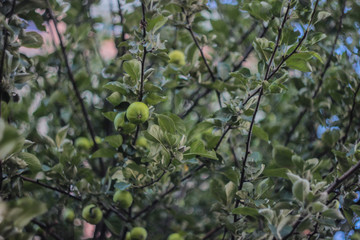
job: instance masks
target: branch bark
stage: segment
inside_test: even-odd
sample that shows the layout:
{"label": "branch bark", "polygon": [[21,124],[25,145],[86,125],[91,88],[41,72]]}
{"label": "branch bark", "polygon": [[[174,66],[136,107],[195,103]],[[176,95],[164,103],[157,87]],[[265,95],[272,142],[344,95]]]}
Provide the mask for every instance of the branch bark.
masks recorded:
{"label": "branch bark", "polygon": [[[145,66],[145,62],[147,53],[146,46],[143,46],[143,54],[141,62],[141,71],[139,91],[139,95],[138,99],[141,103],[143,99],[144,78]],[[142,15],[141,26],[143,31],[142,33],[143,37],[143,41],[145,41],[146,35],[146,26],[147,24],[145,16],[146,16],[146,8],[144,2],[141,3],[142,11]],[[135,136],[133,140],[133,145],[135,145],[140,129],[140,125],[138,125],[136,131]]]}
{"label": "branch bark", "polygon": [[[186,28],[189,32],[195,44],[200,52],[201,56],[206,67],[210,75],[212,81],[215,82],[216,80],[216,78],[208,63],[203,51],[193,31],[191,24],[189,20],[189,15],[186,14],[186,20],[187,24]],[[220,108],[222,107],[221,98],[220,92],[216,90],[216,92]]]}
{"label": "branch bark", "polygon": [[[57,21],[52,11],[51,6],[49,2],[49,0],[46,0],[47,6],[48,6],[47,10],[49,14],[50,19],[53,21],[54,25],[60,44],[61,51],[64,59],[65,65],[67,69],[68,76],[73,87],[76,96],[80,104],[82,112],[83,115],[90,134],[94,145],[94,149],[97,150],[98,146],[95,139],[95,134],[94,129],[91,122],[90,121],[89,116],[79,90],[75,81],[73,73],[69,63],[68,57],[66,52],[65,45],[63,41],[57,25]],[[100,157],[99,161],[101,170],[101,174],[104,175],[105,173],[105,167],[104,163]]]}
{"label": "branch bark", "polygon": [[61,189],[54,187],[51,186],[41,182],[39,180],[30,178],[20,175],[20,178],[24,180],[25,181],[30,182],[34,184],[36,184],[45,188],[47,188],[51,190],[55,191],[68,196],[78,201],[82,201],[82,198],[78,196],[73,195],[70,193]]}

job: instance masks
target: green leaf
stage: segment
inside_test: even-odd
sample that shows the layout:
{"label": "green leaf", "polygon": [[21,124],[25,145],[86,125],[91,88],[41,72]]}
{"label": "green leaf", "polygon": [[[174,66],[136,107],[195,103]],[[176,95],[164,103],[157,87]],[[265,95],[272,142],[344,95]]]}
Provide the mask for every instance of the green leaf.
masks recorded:
{"label": "green leaf", "polygon": [[149,21],[148,22],[147,27],[147,31],[151,31],[155,32],[159,29],[167,22],[168,18],[163,16],[164,15],[159,15],[154,17]]}
{"label": "green leaf", "polygon": [[208,151],[205,148],[205,147],[204,143],[200,140],[196,140],[191,144],[190,151],[184,153],[184,157],[190,158],[194,157],[199,156],[215,160],[219,160],[218,159],[214,150]]}
{"label": "green leaf", "polygon": [[122,98],[119,92],[113,92],[110,96],[106,98],[113,106],[116,106],[120,104],[122,99]]}
{"label": "green leaf", "polygon": [[91,155],[91,159],[98,158],[103,158],[101,157],[108,158],[113,158],[116,153],[117,153],[114,149],[108,148],[102,148],[98,150]]}
{"label": "green leaf", "polygon": [[39,160],[36,156],[30,153],[24,152],[20,152],[22,153],[19,153],[18,157],[25,161],[27,163],[28,167],[32,173],[36,173],[42,170],[41,162]]}
{"label": "green leaf", "polygon": [[140,80],[141,70],[141,63],[137,60],[134,59],[129,61],[124,62],[123,67],[126,73],[129,74],[132,79],[137,82],[138,81]]}
{"label": "green leaf", "polygon": [[37,199],[32,199],[34,198],[26,197],[28,198],[23,198],[16,200],[16,202],[10,205],[10,209],[8,215],[7,213],[7,218],[11,218],[6,221],[10,221],[13,225],[14,226],[21,229],[24,227],[34,218],[45,213],[47,210],[46,204],[45,204],[41,202]]}
{"label": "green leaf", "polygon": [[292,191],[293,194],[299,201],[304,202],[306,198],[310,191],[310,186],[309,181],[308,181],[304,179],[299,179],[293,184]]}
{"label": "green leaf", "polygon": [[262,174],[265,176],[270,177],[276,177],[287,178],[287,174],[289,171],[289,169],[285,168],[268,168],[266,167]]}
{"label": "green leaf", "polygon": [[358,205],[351,205],[350,208],[352,210],[359,216],[360,216],[360,206]]}
{"label": "green leaf", "polygon": [[223,182],[218,179],[213,179],[210,183],[210,191],[213,196],[220,202],[222,202],[225,206],[227,202],[227,197],[225,189],[225,186]]}
{"label": "green leaf", "polygon": [[169,117],[165,115],[160,114],[156,114],[157,118],[160,128],[164,131],[170,132],[170,133],[174,134],[176,130],[175,128],[175,124],[173,120]]}
{"label": "green leaf", "polygon": [[58,132],[57,132],[55,141],[58,148],[60,148],[66,137],[69,127],[69,125],[67,125],[58,130]]}
{"label": "green leaf", "polygon": [[22,43],[23,48],[24,47],[31,48],[40,48],[43,44],[43,39],[41,35],[36,32],[30,31],[32,32],[26,32],[23,37],[22,35],[20,38]]}
{"label": "green leaf", "polygon": [[269,138],[267,133],[261,128],[256,125],[254,125],[253,128],[253,134],[257,137],[265,141],[269,141]]}
{"label": "green leaf", "polygon": [[167,97],[165,96],[163,96],[159,93],[153,92],[149,92],[151,93],[146,94],[144,98],[144,102],[148,104],[149,105],[156,105],[167,100]]}
{"label": "green leaf", "polygon": [[248,207],[239,207],[232,210],[233,215],[234,214],[248,216],[252,216],[254,217],[259,216],[259,213],[257,209]]}
{"label": "green leaf", "polygon": [[118,92],[124,95],[126,95],[128,92],[128,88],[123,84],[119,82],[113,81],[114,82],[110,82],[104,85],[103,88],[110,90],[114,92]]}
{"label": "green leaf", "polygon": [[291,168],[293,167],[292,157],[293,153],[292,150],[286,147],[279,145],[278,145],[273,148],[272,156],[276,163],[276,164],[280,166],[280,167]]}
{"label": "green leaf", "polygon": [[304,72],[311,72],[312,70],[312,68],[309,62],[301,57],[297,57],[295,53],[293,56],[292,56],[288,59],[285,62],[288,67],[291,68]]}
{"label": "green leaf", "polygon": [[323,217],[327,217],[333,219],[337,219],[341,220],[345,218],[344,217],[341,213],[339,209],[327,209],[329,210],[325,210],[322,214]]}
{"label": "green leaf", "polygon": [[106,136],[104,140],[109,143],[112,147],[117,148],[121,146],[123,142],[123,137],[120,135],[114,135],[110,136]]}

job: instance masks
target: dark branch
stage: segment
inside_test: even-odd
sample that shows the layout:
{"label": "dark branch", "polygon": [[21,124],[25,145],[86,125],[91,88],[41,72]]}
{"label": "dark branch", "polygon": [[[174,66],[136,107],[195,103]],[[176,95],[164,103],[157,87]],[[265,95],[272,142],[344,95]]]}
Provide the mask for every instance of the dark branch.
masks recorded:
{"label": "dark branch", "polygon": [[[316,88],[313,94],[312,99],[315,99],[317,96],[323,83],[324,78],[325,74],[330,66],[331,61],[335,50],[336,44],[338,40],[342,28],[342,24],[345,13],[345,8],[346,4],[344,3],[342,8],[342,12],[339,20],[338,27],[336,34],[330,53],[326,62],[323,70],[320,74],[320,79]],[[291,129],[287,134],[286,140],[285,142],[285,146],[287,146],[292,136],[295,131],[301,120],[307,112],[309,110],[305,107],[296,118],[296,122],[292,125]]]}
{"label": "dark branch", "polygon": [[[190,33],[193,40],[198,49],[199,50],[204,63],[205,64],[208,71],[210,75],[212,81],[215,82],[216,80],[216,78],[208,63],[203,51],[203,50],[200,45],[194,33],[191,25],[189,19],[189,15],[186,15],[186,20],[187,24],[186,28],[189,32]],[[222,107],[221,101],[221,97],[219,92],[216,89],[216,92],[220,108]]]}
{"label": "dark branch", "polygon": [[347,139],[350,128],[354,117],[354,112],[356,108],[356,98],[360,88],[360,83],[359,83],[354,94],[353,99],[352,106],[349,112],[349,121],[345,131],[345,134],[342,139],[342,142],[345,143]]}
{"label": "dark branch", "polygon": [[[4,26],[3,29],[3,38],[4,38],[3,42],[3,46],[1,54],[0,67],[0,119],[1,117],[2,111],[1,107],[2,95],[2,81],[4,73],[5,58],[6,50],[8,46],[8,33]],[[16,0],[13,0],[12,5],[10,12],[6,15],[7,18],[11,18],[12,14],[13,15],[16,3]],[[0,162],[0,169],[1,167],[1,160]],[[2,179],[2,174],[0,175],[1,179]],[[0,185],[0,190],[1,188],[1,183]]]}
{"label": "dark branch", "polygon": [[[245,155],[243,159],[242,164],[240,183],[238,187],[239,192],[241,190],[245,181],[245,174],[246,164],[248,157],[250,153],[251,142],[252,132],[256,117],[260,104],[263,93],[263,89],[264,88],[260,87],[259,94],[254,112],[252,118],[248,133],[246,144]],[[264,79],[264,81],[268,81],[268,76],[274,57],[279,46],[283,28],[288,18],[287,17],[289,13],[290,9],[291,0],[289,0],[288,4],[287,9],[284,15],[283,20],[278,32],[276,44],[273,51],[268,64]],[[235,207],[238,207],[240,203],[240,199],[237,199],[236,202]],[[235,223],[238,219],[236,213],[234,216],[234,221]],[[232,238],[234,239],[234,235]]]}
{"label": "dark branch", "polygon": [[62,240],[62,238],[55,233],[51,231],[47,225],[35,219],[34,219],[32,220],[31,221],[31,222],[37,225],[41,228],[48,234],[57,240]]}
{"label": "dark branch", "polygon": [[[142,102],[143,98],[144,78],[145,67],[145,63],[147,52],[147,50],[145,45],[143,45],[143,54],[141,62],[141,75],[138,100],[141,102]],[[143,41],[145,42],[146,34],[146,26],[147,24],[145,16],[146,16],[146,10],[145,5],[142,1],[142,15],[141,26],[143,31],[142,33],[143,37]],[[135,145],[140,129],[140,125],[138,125],[136,131],[135,136],[133,140],[133,145]]]}
{"label": "dark branch", "polygon": [[295,233],[297,227],[300,225],[304,218],[302,216],[298,218],[298,219],[292,227],[292,228],[291,232],[284,236],[282,239],[285,240],[287,239]]}
{"label": "dark branch", "polygon": [[214,239],[212,238],[214,234],[215,234],[223,228],[223,226],[218,226],[220,227],[217,227],[213,229],[207,233],[206,234],[202,239],[203,240],[210,239]]}
{"label": "dark branch", "polygon": [[37,180],[23,176],[19,175],[21,176],[19,177],[25,181],[33,183],[38,185],[49,189],[60,193],[68,196],[78,201],[82,201],[82,198],[78,196],[72,195],[72,194],[68,192],[55,187],[53,187],[49,185],[43,183],[36,179]]}
{"label": "dark branch", "polygon": [[[97,150],[98,146],[95,139],[95,133],[92,125],[89,119],[89,116],[79,90],[75,81],[72,70],[70,66],[66,51],[65,46],[60,33],[57,26],[57,21],[52,11],[51,6],[49,2],[49,0],[46,0],[46,1],[48,8],[47,10],[49,14],[51,20],[53,21],[54,25],[60,44],[61,50],[67,70],[68,76],[71,82],[77,98],[80,104],[82,112],[83,115],[88,128],[94,145],[94,149]],[[103,162],[102,159],[99,159],[101,171],[102,174],[106,173],[105,172],[105,167]]]}
{"label": "dark branch", "polygon": [[354,173],[360,168],[360,160],[359,162],[346,171],[340,178],[335,179],[335,181],[324,191],[328,194],[332,192],[340,185],[346,180]]}
{"label": "dark branch", "polygon": [[286,61],[288,59],[297,52],[300,47],[305,39],[306,39],[308,33],[312,24],[311,24],[315,16],[316,11],[318,4],[319,1],[317,0],[315,3],[315,5],[309,21],[309,23],[305,32],[304,33],[303,37],[301,38],[293,51],[289,54],[285,56],[284,56],[279,64],[275,69],[266,79],[267,80],[271,79],[278,71],[281,67]]}
{"label": "dark branch", "polygon": [[[186,117],[197,105],[200,99],[201,99],[207,96],[211,91],[212,90],[208,89],[207,90],[197,97],[195,99],[190,107],[181,114],[179,115],[182,119]],[[232,71],[235,71],[239,69],[246,60],[250,54],[254,49],[252,46],[249,46],[248,49],[244,55],[244,56],[240,62],[236,65],[234,66]],[[262,31],[259,37],[263,37],[266,33],[268,29],[268,25],[267,27],[264,26]],[[227,81],[231,79],[231,77],[228,78],[223,81]],[[193,94],[191,99],[192,99],[196,96],[194,95]],[[256,90],[258,91],[261,89],[259,88]],[[257,93],[258,92],[254,93],[257,94]]]}

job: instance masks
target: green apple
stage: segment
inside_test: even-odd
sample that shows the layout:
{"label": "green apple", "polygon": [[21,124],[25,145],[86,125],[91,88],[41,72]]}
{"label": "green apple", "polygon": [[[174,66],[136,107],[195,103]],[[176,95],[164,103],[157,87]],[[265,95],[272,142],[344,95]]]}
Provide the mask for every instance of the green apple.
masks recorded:
{"label": "green apple", "polygon": [[74,221],[75,215],[74,211],[73,210],[69,208],[65,208],[63,211],[62,216],[65,221],[70,222],[70,223]]}
{"label": "green apple", "polygon": [[127,231],[125,240],[131,240],[131,234],[132,233],[128,232]]}
{"label": "green apple", "polygon": [[116,191],[113,197],[113,200],[116,204],[117,202],[119,206],[124,209],[128,209],[132,204],[133,202],[133,198],[130,192],[126,191],[125,191],[120,190]]}
{"label": "green apple", "polygon": [[94,204],[90,204],[85,207],[82,212],[82,216],[85,220],[91,224],[97,224],[101,221],[103,214],[100,208],[98,207]]}
{"label": "green apple", "polygon": [[120,130],[126,134],[133,132],[136,128],[136,125],[132,123],[126,121],[125,117],[126,113],[127,112],[122,112],[117,114],[114,120],[114,125],[116,130],[117,130],[120,128],[122,129]]}
{"label": "green apple", "polygon": [[147,148],[148,146],[147,140],[144,136],[140,136],[136,141],[135,145],[141,147]]}
{"label": "green apple", "polygon": [[75,146],[81,148],[85,149],[89,149],[93,146],[93,142],[88,139],[89,138],[84,137],[80,137],[75,140]]}
{"label": "green apple", "polygon": [[127,108],[126,115],[127,119],[132,123],[136,124],[140,124],[145,122],[148,120],[149,116],[149,109],[146,104],[145,104],[141,102],[134,102]]}
{"label": "green apple", "polygon": [[147,232],[144,228],[140,227],[136,227],[132,229],[130,233],[131,239],[132,240],[145,240],[147,237]]}
{"label": "green apple", "polygon": [[185,65],[185,56],[183,52],[179,50],[174,50],[169,53],[169,59],[170,57],[169,63],[171,63],[181,66]]}
{"label": "green apple", "polygon": [[98,137],[100,136],[95,136],[95,141],[98,145],[99,144],[102,142],[102,138]]}
{"label": "green apple", "polygon": [[172,233],[174,234],[170,234],[167,239],[168,240],[184,240],[184,238],[178,233]]}

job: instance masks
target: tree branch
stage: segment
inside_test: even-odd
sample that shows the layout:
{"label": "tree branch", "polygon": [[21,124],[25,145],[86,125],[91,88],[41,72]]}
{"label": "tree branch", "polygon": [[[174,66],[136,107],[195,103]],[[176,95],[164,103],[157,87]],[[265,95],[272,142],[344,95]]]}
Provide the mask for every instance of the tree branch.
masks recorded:
{"label": "tree branch", "polygon": [[[206,67],[210,75],[212,81],[215,82],[216,80],[216,78],[208,63],[201,47],[194,33],[191,25],[189,19],[189,15],[186,14],[186,20],[187,24],[186,28],[189,32],[195,44],[200,52],[201,56]],[[222,107],[221,98],[220,92],[216,90],[216,92],[220,108]],[[183,11],[185,14],[184,10],[183,8]]]}
{"label": "tree branch", "polygon": [[293,51],[289,54],[283,57],[281,61],[277,67],[275,69],[266,79],[267,80],[271,79],[278,71],[281,67],[286,61],[288,59],[294,54],[298,52],[296,51],[299,49],[303,42],[306,38],[312,24],[311,24],[315,16],[316,11],[319,1],[320,0],[315,1],[315,5],[308,24],[306,31],[305,31],[303,36],[298,43]]}
{"label": "tree branch", "polygon": [[[0,67],[0,117],[1,119],[2,111],[1,107],[2,97],[2,92],[3,90],[2,85],[2,81],[4,73],[5,58],[6,50],[6,49],[8,45],[8,35],[7,31],[4,26],[3,29],[3,38],[4,38],[3,42],[3,46],[1,54]],[[6,16],[6,18],[10,19],[14,12],[16,3],[16,0],[13,0],[12,2],[12,6],[9,13]],[[0,176],[1,178],[2,180],[2,171]],[[1,160],[0,162],[0,169],[1,167]],[[1,183],[0,185],[0,191],[1,189]],[[1,179],[0,181],[2,181]]]}
{"label": "tree branch", "polygon": [[78,196],[72,195],[72,194],[68,192],[55,187],[53,187],[49,185],[43,183],[36,179],[37,180],[20,175],[20,178],[24,180],[25,181],[33,183],[46,188],[60,193],[68,196],[78,201],[82,201],[82,198]]}
{"label": "tree branch", "polygon": [[207,233],[206,234],[202,239],[202,240],[211,239],[212,239],[212,236],[222,229],[224,226],[219,226],[213,229]]}
{"label": "tree branch", "polygon": [[[190,107],[182,113],[179,116],[183,119],[196,107],[200,99],[206,97],[211,91],[212,90],[208,89],[207,90],[197,97],[195,99]],[[250,54],[254,49],[252,46],[249,46],[247,51],[242,59],[237,65],[233,66],[233,70],[231,71],[235,71],[239,69],[246,60]],[[259,37],[263,37],[266,33],[268,30],[268,26],[266,27],[264,26],[262,31]],[[226,79],[223,81],[225,82],[231,79],[231,77],[230,77]],[[256,90],[259,91],[260,89]],[[194,97],[196,96],[191,96]]]}
{"label": "tree branch", "polygon": [[[250,153],[251,142],[252,132],[256,117],[260,104],[263,93],[263,89],[264,88],[260,87],[259,92],[259,94],[255,109],[253,114],[248,133],[246,144],[245,155],[242,162],[242,166],[240,183],[238,189],[239,191],[242,190],[243,185],[245,181],[245,174],[246,164],[248,157]],[[287,17],[289,13],[290,9],[291,0],[289,0],[288,3],[286,12],[285,12],[281,26],[279,28],[276,44],[273,51],[268,64],[264,79],[263,81],[267,81],[269,72],[274,58],[277,50],[280,44],[281,34],[282,36],[282,31],[287,20]],[[237,199],[236,202],[235,207],[238,207],[240,203],[240,199]],[[236,213],[234,216],[234,221],[235,223],[238,219]],[[234,239],[234,236],[232,236],[232,239]]]}
{"label": "tree branch", "polygon": [[340,178],[335,179],[335,181],[324,191],[329,194],[329,193],[333,192],[336,188],[346,180],[354,173],[360,168],[360,160],[359,162],[346,171]]}
{"label": "tree branch", "polygon": [[[122,10],[122,6],[120,0],[117,0],[118,8],[118,13],[120,17],[120,23],[122,27],[121,37],[121,41],[124,42],[125,40],[125,33],[124,16]],[[119,56],[120,56],[124,55],[126,50],[125,47],[121,47],[121,52],[120,50]]]}
{"label": "tree branch", "polygon": [[41,228],[48,234],[57,240],[62,240],[62,238],[58,235],[50,230],[48,226],[45,224],[35,219],[32,219],[31,222],[37,225]]}
{"label": "tree branch", "polygon": [[[323,70],[320,74],[320,79],[316,88],[313,94],[312,99],[316,98],[323,83],[324,78],[325,74],[330,66],[331,60],[333,56],[335,49],[342,27],[342,25],[343,19],[345,15],[345,11],[346,1],[344,1],[341,14],[338,25],[338,27],[334,41],[328,58],[325,64],[325,66]],[[296,118],[296,122],[292,125],[291,129],[287,134],[287,136],[285,142],[285,146],[287,146],[290,141],[291,138],[297,127],[308,110],[308,108],[304,108]]]}
{"label": "tree branch", "polygon": [[354,117],[354,112],[356,108],[355,109],[356,105],[356,98],[360,88],[360,83],[359,83],[354,94],[353,99],[352,106],[349,112],[349,121],[345,131],[345,135],[343,136],[342,141],[344,143],[346,142],[351,125]]}
{"label": "tree branch", "polygon": [[[144,81],[145,63],[147,53],[146,46],[143,45],[143,54],[141,62],[141,73],[139,91],[139,95],[138,99],[141,103],[142,102],[143,96]],[[142,33],[143,37],[143,41],[145,41],[146,35],[146,26],[147,24],[145,16],[146,16],[146,10],[145,5],[142,1],[141,5],[142,7],[142,15],[141,26],[143,31]],[[134,146],[138,137],[138,134],[140,130],[140,125],[138,125],[136,131],[135,136],[133,140],[133,144]]]}
{"label": "tree branch", "polygon": [[[93,142],[95,150],[97,150],[98,146],[95,139],[95,133],[92,125],[89,119],[89,116],[79,90],[75,81],[72,70],[70,66],[66,51],[65,46],[60,33],[58,29],[57,22],[57,21],[52,11],[51,6],[49,2],[49,0],[46,0],[47,6],[48,6],[47,10],[49,14],[50,19],[53,21],[54,25],[60,44],[61,50],[67,70],[68,76],[75,92],[75,94],[80,104],[82,112]],[[104,175],[105,171],[105,167],[103,162],[101,158],[99,160],[101,170],[101,174]]]}

